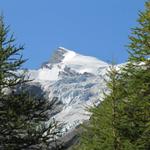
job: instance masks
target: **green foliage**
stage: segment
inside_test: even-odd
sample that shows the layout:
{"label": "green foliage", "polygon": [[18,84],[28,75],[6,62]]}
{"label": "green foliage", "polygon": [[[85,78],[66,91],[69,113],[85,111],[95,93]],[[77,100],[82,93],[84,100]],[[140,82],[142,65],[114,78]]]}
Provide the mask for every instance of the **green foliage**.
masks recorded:
{"label": "green foliage", "polygon": [[47,123],[46,125],[46,121],[49,121],[49,112],[52,108],[55,101],[55,100],[51,103],[50,103],[44,99],[41,99],[37,97],[30,95],[28,91],[22,90],[24,91],[20,93],[14,92],[8,95],[3,95],[5,96],[0,97],[0,101],[2,105],[0,107],[0,140],[0,146],[1,148],[9,150],[9,149],[13,150],[32,149],[48,149],[48,148],[55,138],[59,132],[59,131],[56,130],[56,124],[55,122]]}
{"label": "green foliage", "polygon": [[25,62],[22,58],[21,51],[24,49],[23,46],[18,46],[14,44],[15,40],[12,35],[9,36],[9,27],[5,27],[5,25],[3,21],[3,17],[0,17],[0,149],[3,150],[50,150],[54,149],[59,150],[62,148],[59,146],[57,146],[56,139],[59,134],[60,134],[58,126],[56,122],[50,116],[52,110],[55,103],[57,99],[55,98],[50,102],[46,100],[42,96],[40,97],[35,96],[32,92],[28,90],[27,84],[28,84],[24,77],[24,73],[20,73],[19,70],[24,62]]}
{"label": "green foliage", "polygon": [[5,25],[3,21],[3,17],[1,15],[0,20],[0,90],[4,89],[2,88],[13,86],[26,81],[21,81],[24,80],[23,75],[18,75],[14,72],[17,71],[19,68],[20,70],[21,65],[26,61],[22,59],[22,55],[19,53],[24,49],[23,46],[16,46],[15,41],[15,39],[13,35],[9,35],[9,27],[5,27]]}
{"label": "green foliage", "polygon": [[[127,66],[122,73],[120,77],[120,81],[124,82],[124,86],[121,90],[123,91],[121,92],[126,94],[121,98],[124,103],[125,101],[125,104],[122,112],[121,113],[122,116],[120,120],[119,131],[122,136],[126,139],[127,139],[134,145],[138,148],[141,147],[140,141],[142,140],[142,136],[147,127],[147,123],[149,122],[150,114],[149,106],[150,104],[150,94],[149,90],[150,86],[150,80],[149,82],[150,77],[150,73],[146,68],[146,67],[140,66],[138,65],[136,68],[135,64],[128,64]],[[147,141],[145,141],[145,145],[147,143],[148,145]]]}
{"label": "green foliage", "polygon": [[114,69],[113,65],[108,74],[110,80],[108,83],[109,91],[110,89],[109,94],[105,94],[105,100],[101,102],[99,106],[92,108],[89,111],[93,114],[90,120],[90,121],[89,125],[83,126],[84,131],[82,137],[81,144],[79,145],[79,149],[88,150],[115,150],[121,150],[123,145],[122,145],[120,136],[118,132],[118,125],[120,116],[118,108],[121,108],[120,103],[120,99],[118,99],[119,95],[120,95],[118,83],[116,82],[118,78],[118,74],[115,68]]}
{"label": "green foliage", "polygon": [[129,57],[129,61],[140,62],[147,61],[147,58],[150,57],[150,1],[148,0],[149,1],[145,3],[145,6],[146,8],[144,12],[140,12],[138,21],[139,25],[138,27],[132,29],[132,35],[128,38],[130,39],[129,52],[130,56]]}
{"label": "green foliage", "polygon": [[84,133],[83,133],[79,147],[79,149],[86,150],[150,150],[150,1],[145,2],[146,9],[144,12],[140,12],[138,21],[140,25],[132,30],[132,35],[128,38],[130,38],[129,51],[129,62],[118,72],[113,68],[109,71],[109,75],[110,81],[108,82],[108,86],[110,93],[105,95],[104,101],[97,107],[90,109],[93,114],[89,123],[89,125],[83,126]]}
{"label": "green foliage", "polygon": [[126,96],[122,99],[124,100],[126,99],[128,103],[127,104],[122,115],[126,117],[126,119],[124,119],[124,123],[128,125],[125,129],[123,125],[120,127],[122,127],[120,131],[122,135],[128,139],[138,148],[135,149],[146,150],[150,149],[150,143],[149,139],[150,131],[150,90],[149,92],[150,86],[150,1],[149,1],[145,3],[146,9],[144,12],[140,12],[138,22],[139,22],[139,26],[133,29],[132,37],[131,35],[130,38],[130,42],[131,40],[129,47],[130,51],[129,60],[130,61],[123,70],[123,71],[120,78],[125,84],[124,88],[123,89],[125,93],[126,91]]}

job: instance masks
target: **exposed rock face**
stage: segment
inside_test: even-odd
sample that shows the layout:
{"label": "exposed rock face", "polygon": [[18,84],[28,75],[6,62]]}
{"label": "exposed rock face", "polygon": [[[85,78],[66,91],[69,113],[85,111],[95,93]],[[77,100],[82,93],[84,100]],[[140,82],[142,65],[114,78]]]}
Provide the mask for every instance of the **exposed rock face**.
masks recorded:
{"label": "exposed rock face", "polygon": [[67,50],[61,47],[58,47],[60,48],[56,51],[55,52],[51,58],[49,62],[51,64],[61,63],[65,56],[63,55],[66,54],[68,51]]}

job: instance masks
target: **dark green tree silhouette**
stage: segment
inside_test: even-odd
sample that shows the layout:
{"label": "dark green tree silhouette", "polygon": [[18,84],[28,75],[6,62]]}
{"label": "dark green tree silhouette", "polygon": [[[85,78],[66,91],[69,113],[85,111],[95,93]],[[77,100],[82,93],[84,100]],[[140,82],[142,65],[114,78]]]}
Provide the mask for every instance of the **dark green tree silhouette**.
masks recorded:
{"label": "dark green tree silhouette", "polygon": [[9,34],[9,27],[6,27],[3,20],[3,17],[0,17],[0,150],[37,150],[41,149],[43,150],[62,149],[58,146],[56,146],[56,140],[59,133],[59,129],[56,122],[50,118],[50,114],[57,99],[53,98],[51,102],[47,101],[44,97],[40,97],[36,96],[32,92],[28,90],[27,86],[29,81],[25,79],[25,74],[21,71],[18,70],[22,68],[22,64],[26,61],[22,59],[21,51],[25,48],[22,46],[18,46],[14,43],[15,41],[14,36]]}
{"label": "dark green tree silhouette", "polygon": [[103,101],[96,107],[89,109],[90,113],[92,113],[92,117],[87,125],[83,125],[83,133],[81,136],[81,141],[77,149],[86,150],[122,150],[124,146],[124,150],[128,150],[129,146],[127,148],[127,140],[123,143],[122,143],[120,135],[118,131],[118,125],[120,121],[120,112],[122,109],[122,104],[120,101],[120,94],[121,96],[120,89],[120,84],[118,84],[118,79],[119,75],[115,67],[113,65],[109,70],[107,76],[109,77],[109,81],[107,81],[107,86],[109,89],[109,93],[104,93],[105,97]]}
{"label": "dark green tree silhouette", "polygon": [[123,89],[125,93],[126,91],[126,95],[123,100],[125,100],[129,103],[125,107],[123,116],[126,116],[126,119],[124,119],[124,123],[128,125],[126,127],[122,126],[122,128],[120,131],[123,136],[129,139],[132,143],[132,144],[136,145],[138,149],[142,150],[142,149],[146,150],[150,149],[150,142],[149,138],[150,132],[150,107],[149,109],[150,103],[150,90],[149,92],[150,86],[150,1],[148,0],[145,4],[146,9],[145,10],[145,11],[139,13],[139,17],[138,21],[139,23],[138,27],[132,29],[132,35],[128,38],[130,38],[129,51],[129,62],[124,68],[121,77],[120,77],[123,82],[124,80],[124,87]]}
{"label": "dark green tree silhouette", "polygon": [[81,141],[79,148],[85,150],[133,150],[150,150],[150,1],[148,0],[145,4],[146,8],[145,11],[139,13],[139,17],[138,22],[139,23],[138,27],[132,29],[132,35],[128,38],[130,39],[129,50],[129,60],[118,72],[115,77],[113,69],[109,73],[110,80],[108,86],[110,93],[106,95],[103,102],[101,102],[99,106],[91,109],[93,114],[90,121],[88,125],[83,128],[85,131],[82,136]]}

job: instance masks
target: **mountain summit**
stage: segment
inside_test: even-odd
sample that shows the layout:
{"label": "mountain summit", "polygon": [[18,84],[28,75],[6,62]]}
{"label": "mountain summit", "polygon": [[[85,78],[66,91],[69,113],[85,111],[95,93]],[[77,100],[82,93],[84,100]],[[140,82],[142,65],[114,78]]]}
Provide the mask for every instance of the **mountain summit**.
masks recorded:
{"label": "mountain summit", "polygon": [[32,85],[39,86],[46,95],[49,100],[53,97],[58,97],[58,101],[53,117],[58,121],[65,123],[63,130],[69,132],[75,128],[78,125],[84,121],[89,119],[91,115],[84,115],[88,113],[85,110],[87,106],[91,106],[94,104],[99,104],[102,99],[103,95],[103,91],[107,89],[104,80],[106,71],[109,65],[106,63],[94,57],[86,56],[79,54],[74,51],[61,47],[59,47],[54,53],[52,57],[48,62],[44,63],[40,69],[36,70],[29,70],[28,74],[29,74],[31,79],[33,79]]}
{"label": "mountain summit", "polygon": [[38,72],[37,80],[47,80],[52,81],[60,79],[62,76],[62,72],[66,73],[66,70],[78,73],[80,74],[89,73],[97,75],[99,74],[100,67],[101,68],[108,66],[108,64],[94,57],[86,56],[79,54],[75,52],[62,47],[59,47],[54,53],[49,61],[47,62],[42,65],[42,68],[39,69]]}
{"label": "mountain summit", "polygon": [[90,56],[86,56],[79,54],[74,51],[61,47],[59,47],[54,53],[51,58],[49,62],[50,63],[52,64],[61,63],[61,62],[71,64],[76,63],[74,64],[79,64],[79,62],[84,64],[84,65],[88,63],[88,64],[92,62],[92,63],[96,63],[98,65],[106,65],[106,63],[102,61],[101,61],[96,58]]}

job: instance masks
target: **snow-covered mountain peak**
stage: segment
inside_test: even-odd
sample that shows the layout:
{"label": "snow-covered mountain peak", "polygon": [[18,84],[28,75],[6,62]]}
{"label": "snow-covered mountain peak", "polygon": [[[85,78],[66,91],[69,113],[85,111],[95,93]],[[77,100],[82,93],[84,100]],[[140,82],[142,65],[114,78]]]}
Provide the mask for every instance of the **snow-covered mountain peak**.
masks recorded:
{"label": "snow-covered mountain peak", "polygon": [[50,100],[54,97],[58,97],[58,102],[56,105],[56,109],[54,113],[54,116],[56,120],[64,123],[64,129],[70,131],[85,120],[88,120],[90,116],[86,115],[87,112],[85,110],[86,106],[91,106],[99,103],[103,98],[103,91],[107,91],[106,86],[104,81],[105,75],[109,66],[110,65],[94,57],[89,56],[85,56],[68,49],[61,47],[59,47],[54,53],[49,61],[43,64],[41,68],[37,70],[29,70],[29,75],[33,82],[32,81],[33,86],[40,87],[45,94],[46,92],[46,97]]}
{"label": "snow-covered mountain peak", "polygon": [[95,75],[97,75],[101,72],[103,72],[103,68],[109,67],[108,66],[108,64],[94,57],[89,56],[85,56],[77,53],[74,51],[61,47],[59,47],[54,53],[49,61],[43,64],[42,66],[43,67],[36,71],[39,73],[36,73],[37,77],[36,80],[49,81],[55,81],[60,79],[67,75],[68,76],[72,76],[72,75],[88,73]]}
{"label": "snow-covered mountain peak", "polygon": [[72,50],[62,47],[58,47],[58,49],[54,51],[54,53],[51,58],[49,62],[51,64],[58,63],[73,64],[82,64],[80,65],[84,64],[82,65],[88,64],[86,65],[93,63],[94,63],[93,65],[97,64],[98,65],[106,65],[108,64],[102,61],[97,59],[97,58],[89,56],[84,56],[86,55],[79,54]]}

